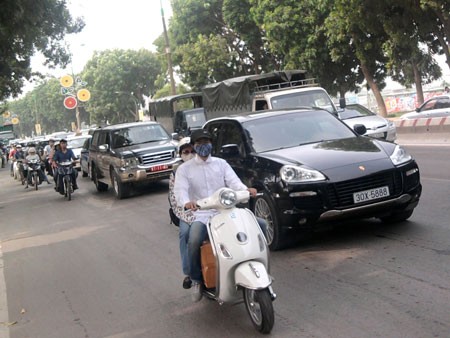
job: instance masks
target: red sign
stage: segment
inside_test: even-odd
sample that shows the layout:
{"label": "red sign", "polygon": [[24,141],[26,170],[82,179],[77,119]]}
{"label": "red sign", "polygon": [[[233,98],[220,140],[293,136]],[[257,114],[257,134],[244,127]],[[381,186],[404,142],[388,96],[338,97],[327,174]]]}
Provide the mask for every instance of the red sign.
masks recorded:
{"label": "red sign", "polygon": [[77,105],[77,101],[75,97],[73,96],[67,96],[64,100],[64,104],[65,108],[70,109],[74,109]]}

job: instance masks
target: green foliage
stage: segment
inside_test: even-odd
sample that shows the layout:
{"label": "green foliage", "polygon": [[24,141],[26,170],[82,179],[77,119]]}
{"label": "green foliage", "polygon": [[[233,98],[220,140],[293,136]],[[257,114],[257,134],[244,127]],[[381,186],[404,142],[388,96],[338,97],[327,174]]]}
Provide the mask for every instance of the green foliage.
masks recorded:
{"label": "green foliage", "polygon": [[144,103],[144,95],[149,96],[156,92],[155,82],[160,75],[161,67],[159,60],[152,52],[142,49],[138,51],[130,50],[109,50],[95,53],[93,57],[88,62],[81,75],[83,80],[87,82],[87,87],[91,92],[91,99],[87,102],[86,109],[91,113],[91,122],[99,123],[107,121],[111,123],[130,121],[135,120],[135,113],[138,106]]}
{"label": "green foliage", "polygon": [[45,56],[47,65],[52,66],[59,65],[63,66],[67,64],[70,58],[65,49],[63,41],[65,35],[80,32],[85,25],[81,19],[73,19],[67,9],[65,0],[3,0],[1,5],[0,18],[0,100],[5,99],[11,95],[15,96],[20,93],[25,79],[30,79],[33,74],[30,67],[30,59],[36,51],[40,52]]}

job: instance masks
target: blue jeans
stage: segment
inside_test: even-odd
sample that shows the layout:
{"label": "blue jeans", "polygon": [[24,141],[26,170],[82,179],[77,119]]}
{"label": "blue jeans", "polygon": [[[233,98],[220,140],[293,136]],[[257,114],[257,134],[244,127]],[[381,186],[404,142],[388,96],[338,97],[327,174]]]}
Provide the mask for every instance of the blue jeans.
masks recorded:
{"label": "blue jeans", "polygon": [[187,276],[189,275],[189,263],[187,251],[188,240],[189,238],[190,225],[184,221],[180,219],[179,226],[179,244],[181,260],[183,274]]}
{"label": "blue jeans", "polygon": [[[186,259],[189,265],[189,275],[192,281],[199,282],[199,284],[202,280],[201,259],[201,255],[200,248],[204,240],[206,240],[208,237],[207,229],[205,224],[198,221],[194,221],[190,226],[184,222],[189,228],[188,236],[187,241],[187,252],[185,251],[187,257],[183,256],[182,249],[181,232],[182,226],[180,221],[180,249],[182,260],[182,264],[184,264],[184,257]],[[267,225],[264,219],[256,217],[258,223],[264,235],[267,236]],[[183,266],[183,272],[184,270],[184,265]]]}

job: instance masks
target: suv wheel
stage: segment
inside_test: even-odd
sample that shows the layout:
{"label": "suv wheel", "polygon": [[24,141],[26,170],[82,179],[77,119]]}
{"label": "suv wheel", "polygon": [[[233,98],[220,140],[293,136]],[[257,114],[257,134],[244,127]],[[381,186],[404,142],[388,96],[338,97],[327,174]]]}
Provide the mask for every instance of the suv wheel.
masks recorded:
{"label": "suv wheel", "polygon": [[275,209],[272,205],[272,203],[266,195],[261,196],[257,196],[254,205],[254,213],[256,217],[259,217],[265,220],[267,224],[267,241],[271,250],[277,250],[281,249],[286,246],[286,242],[284,236],[284,234],[279,224],[275,210]]}
{"label": "suv wheel", "polygon": [[98,192],[102,192],[107,191],[108,187],[108,185],[99,181],[98,182],[97,172],[95,166],[92,166],[91,175],[93,181],[96,187]]}
{"label": "suv wheel", "polygon": [[112,170],[111,173],[111,181],[115,194],[118,199],[122,199],[128,197],[130,191],[130,187],[128,184],[120,182],[120,178],[116,172]]}

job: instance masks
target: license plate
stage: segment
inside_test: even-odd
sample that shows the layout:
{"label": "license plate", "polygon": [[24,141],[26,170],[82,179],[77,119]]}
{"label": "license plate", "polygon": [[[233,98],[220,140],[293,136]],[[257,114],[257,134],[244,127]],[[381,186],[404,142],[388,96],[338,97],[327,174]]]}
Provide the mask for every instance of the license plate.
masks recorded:
{"label": "license plate", "polygon": [[155,172],[159,171],[166,170],[168,169],[168,165],[156,165],[158,166],[154,166],[150,168],[150,170],[151,172]]}
{"label": "license plate", "polygon": [[359,203],[371,200],[379,199],[390,195],[388,186],[385,186],[377,188],[363,191],[359,192],[353,194],[354,203]]}

